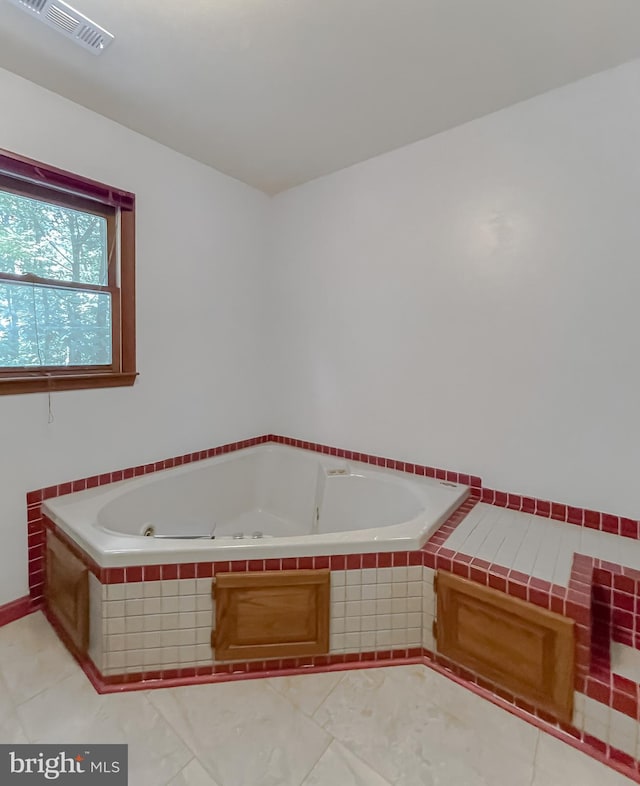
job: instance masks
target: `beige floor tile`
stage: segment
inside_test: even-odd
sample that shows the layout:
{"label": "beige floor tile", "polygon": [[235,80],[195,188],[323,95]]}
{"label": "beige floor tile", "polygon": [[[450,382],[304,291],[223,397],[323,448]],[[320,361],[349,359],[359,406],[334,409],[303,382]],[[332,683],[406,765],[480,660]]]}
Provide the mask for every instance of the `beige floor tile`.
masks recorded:
{"label": "beige floor tile", "polygon": [[219,786],[204,768],[197,759],[192,759],[166,786]]}
{"label": "beige floor tile", "polygon": [[206,769],[221,786],[299,786],[330,743],[330,736],[261,679],[213,685],[205,685],[149,692],[150,700],[182,737]]}
{"label": "beige floor tile", "polygon": [[390,786],[389,782],[363,762],[337,741],[333,741],[304,782],[303,786]]}
{"label": "beige floor tile", "polygon": [[99,696],[82,673],[76,673],[17,707],[18,715],[31,742],[38,743],[80,743],[88,745],[96,743],[128,743],[130,784],[142,786],[165,783],[185,766],[194,755],[141,692],[131,692]]}
{"label": "beige floor tile", "polygon": [[80,672],[79,667],[60,641],[41,612],[37,612],[8,625],[0,628],[0,673],[4,677],[8,691],[16,704],[22,703],[40,692],[54,685],[71,674]]}
{"label": "beige floor tile", "polygon": [[296,708],[308,715],[312,715],[342,678],[344,672],[329,672],[323,673],[272,678],[268,680],[268,684],[285,698]]}
{"label": "beige floor tile", "polygon": [[571,783],[581,786],[628,786],[632,781],[619,773],[546,733],[541,733],[537,749],[535,761],[535,777],[532,786],[566,786]]}

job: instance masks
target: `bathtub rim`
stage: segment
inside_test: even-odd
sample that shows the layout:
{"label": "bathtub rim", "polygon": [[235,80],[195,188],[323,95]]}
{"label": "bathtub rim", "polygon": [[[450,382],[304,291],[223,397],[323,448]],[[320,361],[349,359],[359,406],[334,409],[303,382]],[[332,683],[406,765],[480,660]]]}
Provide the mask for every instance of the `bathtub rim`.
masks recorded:
{"label": "bathtub rim", "polygon": [[[335,555],[419,550],[456,509],[470,496],[470,486],[417,475],[389,468],[374,467],[368,463],[319,454],[314,451],[277,443],[263,443],[221,455],[49,499],[42,503],[42,512],[101,568],[113,568],[152,565],[258,560],[294,557],[315,557]],[[124,488],[131,490],[160,481],[168,473],[177,476],[233,460],[243,455],[268,451],[305,453],[318,463],[345,464],[357,468],[359,474],[374,476],[382,475],[435,491],[439,498],[438,510],[423,512],[408,521],[383,527],[329,533],[242,540],[225,539],[196,541],[146,538],[142,535],[118,534],[97,524],[97,515],[100,508],[121,495]]]}

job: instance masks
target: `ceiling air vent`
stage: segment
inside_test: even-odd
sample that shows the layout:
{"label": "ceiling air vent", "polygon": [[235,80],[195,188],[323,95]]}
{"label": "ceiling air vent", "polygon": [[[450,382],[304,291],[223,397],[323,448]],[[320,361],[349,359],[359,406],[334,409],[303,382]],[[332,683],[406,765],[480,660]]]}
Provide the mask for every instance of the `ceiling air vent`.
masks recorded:
{"label": "ceiling air vent", "polygon": [[26,11],[44,23],[75,41],[76,43],[95,54],[100,54],[114,39],[113,35],[61,0],[9,0],[12,4]]}

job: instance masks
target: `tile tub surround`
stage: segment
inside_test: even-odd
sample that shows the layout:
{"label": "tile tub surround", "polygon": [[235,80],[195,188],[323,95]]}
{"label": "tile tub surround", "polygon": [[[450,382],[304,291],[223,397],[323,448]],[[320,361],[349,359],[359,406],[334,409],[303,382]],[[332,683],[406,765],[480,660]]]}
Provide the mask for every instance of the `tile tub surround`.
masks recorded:
{"label": "tile tub surround", "polygon": [[[174,565],[105,570],[91,564],[93,629],[92,659],[80,659],[98,691],[107,692],[291,674],[413,662],[421,662],[438,669],[523,718],[578,745],[634,778],[638,778],[638,686],[606,671],[607,665],[597,654],[605,649],[604,638],[592,637],[590,591],[603,561],[575,554],[567,587],[447,548],[453,535],[483,504],[470,498],[453,514],[421,551],[309,558]],[[563,725],[482,678],[438,656],[431,632],[435,613],[434,570],[444,569],[574,618],[577,626],[577,669],[574,722],[571,726]],[[330,568],[333,574],[331,652],[327,656],[271,661],[221,663],[199,659],[206,651],[204,640],[211,630],[213,607],[210,595],[211,579],[217,572],[278,569]],[[414,645],[417,623],[423,640]],[[499,509],[483,506],[496,516],[505,515]],[[544,526],[563,526],[542,520]]]}
{"label": "tile tub surround", "polygon": [[[578,554],[574,558],[567,587],[448,547],[447,540],[483,496],[491,507],[534,513],[539,517],[581,525],[582,530],[610,531],[634,539],[638,534],[625,520],[588,511],[550,503],[531,499],[483,489],[479,478],[469,477],[474,496],[457,511],[420,552],[388,555],[373,554],[228,563],[169,565],[104,570],[84,557],[98,583],[103,585],[200,579],[212,577],[216,570],[270,570],[319,567],[350,571],[376,570],[380,567],[424,567],[431,571],[442,568],[574,618],[578,627],[576,715],[573,726],[562,729],[546,717],[482,679],[463,670],[435,654],[428,611],[432,596],[427,575],[423,577],[422,646],[348,651],[355,643],[355,634],[360,634],[360,647],[372,640],[373,630],[345,630],[358,624],[345,614],[343,639],[334,639],[333,645],[344,644],[344,650],[321,658],[271,662],[187,665],[179,658],[171,668],[152,669],[143,662],[137,671],[103,675],[85,658],[85,668],[99,691],[148,688],[150,680],[170,684],[217,681],[278,673],[362,667],[382,663],[398,663],[419,659],[460,679],[492,701],[502,703],[529,720],[573,739],[635,776],[638,770],[635,733],[630,732],[629,721],[638,726],[638,684],[610,672],[607,635],[616,636],[615,630],[635,630],[635,617],[629,619],[628,600],[637,596],[627,583],[610,597],[620,604],[615,615],[608,608],[608,595],[598,595],[598,587],[613,586],[613,575],[626,577],[627,569],[611,562]],[[408,472],[464,482],[467,476],[330,447],[268,435],[174,459],[33,492],[28,495],[29,536],[32,602],[36,607],[42,600],[44,521],[40,509],[42,499],[198,460],[267,441],[272,441]],[[112,652],[96,645],[92,654],[105,665],[105,657]],[[95,583],[92,579],[94,610],[98,605]],[[592,592],[598,599],[592,620]],[[611,585],[601,571],[611,573]],[[139,647],[131,660],[140,659]],[[382,632],[399,630],[391,626]],[[143,641],[155,642],[153,635]]]}

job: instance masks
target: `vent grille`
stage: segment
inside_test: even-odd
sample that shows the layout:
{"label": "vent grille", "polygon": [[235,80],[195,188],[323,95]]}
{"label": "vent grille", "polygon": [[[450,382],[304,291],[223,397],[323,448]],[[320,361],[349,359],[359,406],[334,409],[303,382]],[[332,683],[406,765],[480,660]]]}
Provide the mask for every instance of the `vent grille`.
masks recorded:
{"label": "vent grille", "polygon": [[114,39],[113,35],[61,0],[8,0],[13,4],[73,40],[79,45],[95,54],[100,54]]}
{"label": "vent grille", "polygon": [[69,33],[73,33],[77,26],[77,20],[55,5],[52,4],[48,6],[46,13],[46,19],[54,25]]}
{"label": "vent grille", "polygon": [[20,4],[24,6],[37,12],[41,12],[43,8],[46,4],[48,0],[20,0]]}

